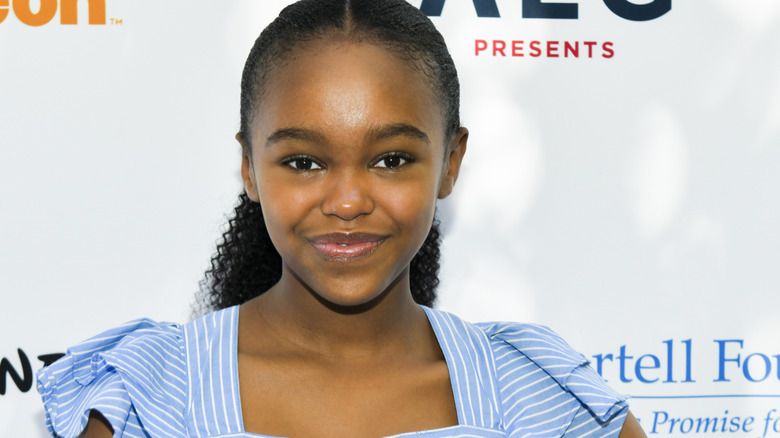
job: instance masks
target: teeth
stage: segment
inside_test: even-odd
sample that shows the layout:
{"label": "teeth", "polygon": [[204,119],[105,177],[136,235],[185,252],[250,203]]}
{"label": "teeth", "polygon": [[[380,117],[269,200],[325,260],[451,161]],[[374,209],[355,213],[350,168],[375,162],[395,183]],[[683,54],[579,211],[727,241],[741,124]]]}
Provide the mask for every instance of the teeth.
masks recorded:
{"label": "teeth", "polygon": [[338,245],[341,247],[346,247],[349,245],[345,243],[339,243]]}

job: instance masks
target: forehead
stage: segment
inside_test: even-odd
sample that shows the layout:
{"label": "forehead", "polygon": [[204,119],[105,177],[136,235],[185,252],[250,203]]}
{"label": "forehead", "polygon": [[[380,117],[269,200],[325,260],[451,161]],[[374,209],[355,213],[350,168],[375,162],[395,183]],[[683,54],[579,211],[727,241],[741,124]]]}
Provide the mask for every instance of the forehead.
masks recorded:
{"label": "forehead", "polygon": [[266,82],[262,100],[257,109],[252,125],[253,144],[262,144],[269,133],[281,128],[300,127],[347,135],[384,125],[403,123],[417,126],[428,134],[433,143],[442,141],[444,125],[440,107],[427,78],[411,61],[405,60],[383,47],[368,43],[315,41],[295,50],[287,56],[285,62],[275,68]]}

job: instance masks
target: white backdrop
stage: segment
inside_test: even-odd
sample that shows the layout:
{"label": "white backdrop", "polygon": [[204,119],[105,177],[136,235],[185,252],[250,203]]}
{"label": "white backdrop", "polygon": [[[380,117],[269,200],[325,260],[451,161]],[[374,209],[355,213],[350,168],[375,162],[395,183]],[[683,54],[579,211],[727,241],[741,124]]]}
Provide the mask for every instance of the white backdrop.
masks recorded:
{"label": "white backdrop", "polygon": [[[523,19],[523,0],[496,0],[499,17],[478,17],[471,0],[447,0],[435,22],[447,39],[461,75],[463,123],[471,130],[470,146],[455,195],[439,206],[446,234],[439,307],[472,320],[519,320],[550,325],[593,361],[615,388],[634,397],[630,404],[649,436],[780,437],[780,234],[780,9],[780,3],[770,0],[673,1],[670,12],[641,23],[616,16],[602,1],[579,2],[577,19]],[[106,24],[89,25],[86,2],[79,2],[78,25],[62,25],[60,11],[40,27],[22,23],[25,0],[12,0],[10,10],[0,6],[0,62],[0,384],[0,436],[44,436],[42,407],[30,378],[42,364],[38,356],[55,353],[102,330],[137,317],[184,321],[224,220],[239,192],[238,100],[241,65],[255,37],[288,1],[252,0],[221,2],[106,0]],[[57,3],[53,0],[31,1],[31,11]],[[579,57],[564,49],[578,45]]]}

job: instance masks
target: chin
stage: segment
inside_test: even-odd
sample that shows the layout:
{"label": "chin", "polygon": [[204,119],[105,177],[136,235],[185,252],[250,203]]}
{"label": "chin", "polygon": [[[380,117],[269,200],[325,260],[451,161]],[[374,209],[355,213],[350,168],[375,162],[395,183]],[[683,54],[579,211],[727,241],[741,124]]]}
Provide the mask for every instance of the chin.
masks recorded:
{"label": "chin", "polygon": [[378,303],[382,301],[382,294],[368,298],[362,295],[348,296],[341,294],[337,296],[318,294],[314,293],[315,298],[326,307],[335,312],[343,314],[353,314],[365,312],[375,307]]}
{"label": "chin", "polygon": [[391,293],[392,295],[398,280],[385,285],[368,285],[363,282],[353,281],[342,281],[317,290],[310,288],[310,291],[315,298],[324,305],[331,309],[340,313],[358,313],[369,310],[385,300]]}

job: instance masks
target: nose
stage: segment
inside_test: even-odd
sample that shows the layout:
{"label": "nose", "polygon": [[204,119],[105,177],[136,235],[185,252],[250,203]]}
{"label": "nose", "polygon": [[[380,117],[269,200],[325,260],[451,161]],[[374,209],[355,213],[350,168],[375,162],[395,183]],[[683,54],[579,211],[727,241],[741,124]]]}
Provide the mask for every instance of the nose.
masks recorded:
{"label": "nose", "polygon": [[343,220],[348,221],[353,220],[362,215],[370,214],[373,210],[375,205],[370,188],[370,183],[356,174],[352,173],[348,174],[332,175],[332,183],[327,185],[321,207],[323,214],[331,216],[335,216]]}

